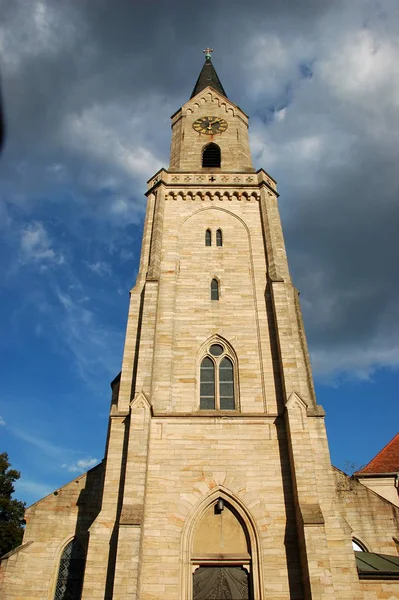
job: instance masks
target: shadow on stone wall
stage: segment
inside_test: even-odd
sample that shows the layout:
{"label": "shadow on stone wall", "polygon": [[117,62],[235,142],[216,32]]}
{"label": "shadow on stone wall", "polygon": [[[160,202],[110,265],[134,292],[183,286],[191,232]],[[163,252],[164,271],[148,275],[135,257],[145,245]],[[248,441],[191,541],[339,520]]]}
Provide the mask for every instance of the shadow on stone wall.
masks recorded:
{"label": "shadow on stone wall", "polygon": [[277,417],[275,424],[277,432],[283,488],[286,522],[284,543],[286,555],[290,596],[291,599],[303,598],[302,579],[302,571],[301,566],[297,532],[297,526],[292,486],[288,446],[286,428],[283,417]]}

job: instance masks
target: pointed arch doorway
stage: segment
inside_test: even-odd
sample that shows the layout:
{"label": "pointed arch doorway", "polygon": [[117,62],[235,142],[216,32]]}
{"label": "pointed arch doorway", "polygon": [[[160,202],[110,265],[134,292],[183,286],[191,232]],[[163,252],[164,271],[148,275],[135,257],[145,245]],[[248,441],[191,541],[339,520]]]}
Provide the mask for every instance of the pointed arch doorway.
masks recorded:
{"label": "pointed arch doorway", "polygon": [[252,562],[250,536],[242,518],[230,503],[221,497],[210,504],[203,513],[196,525],[193,534],[191,554],[192,588],[192,600],[254,600],[251,569]]}

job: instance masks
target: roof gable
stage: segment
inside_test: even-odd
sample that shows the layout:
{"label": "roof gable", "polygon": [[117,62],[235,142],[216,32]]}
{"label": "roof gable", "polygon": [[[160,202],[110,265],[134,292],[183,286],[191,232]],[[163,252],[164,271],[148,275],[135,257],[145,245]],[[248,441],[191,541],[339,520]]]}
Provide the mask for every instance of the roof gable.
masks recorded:
{"label": "roof gable", "polygon": [[239,115],[244,120],[248,123],[248,115],[237,105],[210,86],[208,86],[198,94],[192,98],[191,98],[177,111],[171,116],[172,119],[176,118],[182,110],[187,113],[192,112],[194,113],[203,108],[205,104],[213,103],[219,107],[225,110],[226,114],[230,113],[233,116]]}

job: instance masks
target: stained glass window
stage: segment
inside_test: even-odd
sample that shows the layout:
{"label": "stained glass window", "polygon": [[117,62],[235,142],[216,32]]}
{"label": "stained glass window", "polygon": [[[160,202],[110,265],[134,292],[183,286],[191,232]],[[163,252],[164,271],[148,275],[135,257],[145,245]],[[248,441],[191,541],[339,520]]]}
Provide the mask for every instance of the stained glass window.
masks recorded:
{"label": "stained glass window", "polygon": [[213,361],[209,357],[205,357],[201,363],[200,374],[200,408],[203,409],[211,409],[211,410],[215,408],[215,367]]}
{"label": "stained glass window", "polygon": [[200,409],[235,410],[236,408],[235,388],[236,386],[234,368],[234,364],[231,358],[227,355],[228,351],[223,344],[215,343],[208,346],[208,355],[203,358],[200,368]]}
{"label": "stained glass window", "polygon": [[235,406],[234,399],[234,386],[233,369],[233,365],[230,359],[225,356],[220,363],[219,368],[219,392],[220,410],[234,410]]}
{"label": "stained glass window", "polygon": [[80,600],[82,589],[85,564],[85,553],[82,546],[78,540],[75,538],[65,546],[61,556],[55,593],[54,600]]}
{"label": "stained glass window", "polygon": [[220,356],[224,351],[224,347],[219,344],[212,344],[209,349],[210,354],[213,356]]}

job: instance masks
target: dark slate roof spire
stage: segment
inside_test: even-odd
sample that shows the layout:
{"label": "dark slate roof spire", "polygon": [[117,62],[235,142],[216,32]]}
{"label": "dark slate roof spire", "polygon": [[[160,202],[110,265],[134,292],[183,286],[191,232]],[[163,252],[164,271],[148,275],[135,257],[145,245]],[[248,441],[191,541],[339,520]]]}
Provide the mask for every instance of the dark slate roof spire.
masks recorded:
{"label": "dark slate roof spire", "polygon": [[212,63],[211,58],[211,53],[214,50],[209,47],[202,51],[205,53],[205,62],[203,66],[190,98],[190,99],[199,93],[204,89],[209,86],[210,86],[216,91],[227,97],[227,95],[221,83]]}

